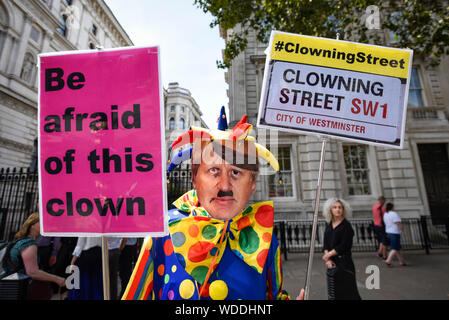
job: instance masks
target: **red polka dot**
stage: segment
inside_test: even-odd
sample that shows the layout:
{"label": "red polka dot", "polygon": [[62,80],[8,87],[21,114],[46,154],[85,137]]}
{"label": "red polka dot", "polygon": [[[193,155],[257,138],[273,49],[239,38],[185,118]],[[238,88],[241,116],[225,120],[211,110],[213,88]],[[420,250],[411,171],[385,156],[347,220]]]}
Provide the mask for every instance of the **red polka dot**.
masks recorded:
{"label": "red polka dot", "polygon": [[[210,284],[208,283],[204,285],[206,286],[205,287],[203,291],[201,296],[203,297],[207,297],[205,298],[209,297],[209,290]],[[200,292],[202,289],[202,287],[200,287]]]}
{"label": "red polka dot", "polygon": [[190,236],[195,237],[197,237],[199,232],[199,229],[197,225],[193,224],[188,228],[190,229],[188,229]]}
{"label": "red polka dot", "polygon": [[273,226],[273,207],[268,205],[264,205],[260,207],[259,207],[255,215],[256,220],[260,225],[264,227],[269,228]]}
{"label": "red polka dot", "polygon": [[189,248],[188,253],[188,259],[191,261],[196,263],[204,260],[209,252],[215,245],[212,243],[204,241],[201,241],[194,244]]}
{"label": "red polka dot", "polygon": [[272,236],[269,232],[265,232],[267,233],[264,233],[262,237],[263,241],[268,243],[269,241],[270,243],[271,239]]}
{"label": "red polka dot", "polygon": [[250,223],[251,223],[249,218],[247,217],[243,217],[237,221],[237,227],[240,231],[241,230],[250,225]]}
{"label": "red polka dot", "polygon": [[260,267],[263,268],[268,254],[269,249],[265,249],[261,251],[260,251],[258,255],[257,256],[257,262]]}
{"label": "red polka dot", "polygon": [[194,219],[198,221],[209,221],[210,219],[209,217],[199,216],[194,216]]}
{"label": "red polka dot", "polygon": [[165,255],[168,256],[172,254],[173,252],[173,246],[172,241],[171,239],[167,239],[164,244],[163,247]]}
{"label": "red polka dot", "polygon": [[159,275],[162,275],[160,276],[164,275],[165,267],[162,263],[161,266],[160,264],[157,270]]}

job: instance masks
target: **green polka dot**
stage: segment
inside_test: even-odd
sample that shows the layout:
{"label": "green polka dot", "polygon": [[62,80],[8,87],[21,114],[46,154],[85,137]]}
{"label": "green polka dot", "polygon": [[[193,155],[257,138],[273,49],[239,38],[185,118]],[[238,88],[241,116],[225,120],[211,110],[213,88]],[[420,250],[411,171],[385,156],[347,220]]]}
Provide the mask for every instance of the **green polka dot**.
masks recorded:
{"label": "green polka dot", "polygon": [[175,247],[180,247],[185,243],[186,239],[185,235],[181,232],[177,232],[172,235],[172,242]]}
{"label": "green polka dot", "polygon": [[259,247],[260,240],[257,234],[253,229],[253,228],[249,226],[241,230],[239,238],[239,243],[242,250],[247,254],[251,254],[257,251]]}
{"label": "green polka dot", "polygon": [[169,222],[169,226],[173,226],[177,224],[182,220],[180,219],[176,219],[178,220],[173,220]]}
{"label": "green polka dot", "polygon": [[208,267],[203,266],[199,266],[195,268],[194,268],[191,273],[191,276],[201,284],[203,284],[208,271]]}
{"label": "green polka dot", "polygon": [[164,278],[164,283],[167,284],[169,282],[170,278],[169,274],[166,274]]}
{"label": "green polka dot", "polygon": [[245,209],[245,210],[242,214],[242,215],[246,215],[250,213],[253,209],[252,206],[249,206],[249,207]]}
{"label": "green polka dot", "polygon": [[202,231],[202,235],[205,239],[209,240],[213,239],[216,235],[217,234],[217,230],[215,226],[211,225],[208,225],[204,227]]}

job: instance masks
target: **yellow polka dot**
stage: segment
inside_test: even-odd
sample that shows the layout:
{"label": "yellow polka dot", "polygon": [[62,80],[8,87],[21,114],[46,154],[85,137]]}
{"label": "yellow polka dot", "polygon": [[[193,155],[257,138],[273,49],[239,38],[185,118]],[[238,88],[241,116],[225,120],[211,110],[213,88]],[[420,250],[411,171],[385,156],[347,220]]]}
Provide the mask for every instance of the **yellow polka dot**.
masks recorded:
{"label": "yellow polka dot", "polygon": [[209,288],[209,292],[210,296],[213,300],[223,300],[227,297],[228,293],[228,288],[225,282],[221,280],[216,280],[211,283]]}
{"label": "yellow polka dot", "polygon": [[180,285],[179,290],[180,296],[184,299],[189,299],[193,296],[195,289],[194,283],[191,280],[187,279],[183,281],[182,281]]}
{"label": "yellow polka dot", "polygon": [[177,269],[176,265],[173,265],[171,270],[172,270],[173,273],[175,273]]}

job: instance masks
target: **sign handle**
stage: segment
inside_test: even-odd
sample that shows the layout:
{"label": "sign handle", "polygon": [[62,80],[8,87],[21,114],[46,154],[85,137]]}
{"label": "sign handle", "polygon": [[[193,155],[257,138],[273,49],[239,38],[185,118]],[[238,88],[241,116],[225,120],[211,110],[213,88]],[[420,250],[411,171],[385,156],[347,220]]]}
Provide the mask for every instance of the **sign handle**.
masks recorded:
{"label": "sign handle", "polygon": [[326,151],[327,138],[323,136],[322,141],[321,156],[320,163],[318,179],[315,201],[313,221],[311,238],[307,269],[306,274],[304,300],[309,300],[310,281],[313,262],[314,251],[316,235],[317,224],[319,207],[320,201],[320,197],[322,185],[322,179],[324,168],[325,155]]}
{"label": "sign handle", "polygon": [[110,300],[110,287],[109,268],[109,258],[108,241],[108,237],[106,236],[102,236],[102,266],[103,286],[103,290],[104,300]]}

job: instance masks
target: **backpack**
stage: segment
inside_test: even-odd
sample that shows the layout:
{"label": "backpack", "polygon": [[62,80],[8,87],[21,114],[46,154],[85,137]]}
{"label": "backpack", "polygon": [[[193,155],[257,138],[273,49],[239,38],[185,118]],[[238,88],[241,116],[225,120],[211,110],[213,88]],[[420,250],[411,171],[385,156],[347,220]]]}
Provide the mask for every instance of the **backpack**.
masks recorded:
{"label": "backpack", "polygon": [[20,239],[16,239],[16,240],[0,244],[0,279],[2,279],[7,276],[15,272],[15,266],[9,261],[9,262],[13,267],[14,272],[7,272],[6,265],[8,261],[9,259],[10,260],[10,252],[13,247],[18,241]]}

